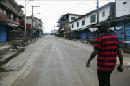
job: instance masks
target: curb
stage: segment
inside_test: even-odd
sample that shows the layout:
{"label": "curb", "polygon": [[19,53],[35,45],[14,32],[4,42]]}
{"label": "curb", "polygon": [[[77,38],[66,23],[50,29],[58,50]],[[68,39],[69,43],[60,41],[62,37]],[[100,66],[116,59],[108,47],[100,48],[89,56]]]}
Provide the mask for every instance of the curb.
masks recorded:
{"label": "curb", "polygon": [[5,58],[1,59],[0,60],[0,68],[3,64],[4,65],[10,61],[12,59],[17,56],[22,52],[24,52],[25,48],[21,48],[19,49],[15,52],[13,52],[15,53]]}
{"label": "curb", "polygon": [[5,47],[1,48],[0,46],[0,56],[6,52],[10,49],[9,45],[8,47]]}

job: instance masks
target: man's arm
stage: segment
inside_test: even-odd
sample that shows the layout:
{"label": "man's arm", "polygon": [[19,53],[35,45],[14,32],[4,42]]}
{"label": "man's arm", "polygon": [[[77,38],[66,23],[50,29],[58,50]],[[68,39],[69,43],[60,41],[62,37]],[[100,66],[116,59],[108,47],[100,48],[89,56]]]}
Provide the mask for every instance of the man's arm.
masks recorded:
{"label": "man's arm", "polygon": [[123,56],[119,48],[117,51],[118,55],[118,56],[120,63],[117,68],[117,71],[118,69],[120,73],[121,72],[123,71],[123,66],[122,68],[123,62]]}
{"label": "man's arm", "polygon": [[86,64],[86,67],[89,67],[90,65],[91,60],[97,55],[98,52],[95,48],[94,50],[91,54],[89,59],[88,60]]}
{"label": "man's arm", "polygon": [[123,56],[119,48],[117,51],[119,60],[120,62],[120,66],[124,65],[123,64]]}
{"label": "man's arm", "polygon": [[98,54],[98,52],[101,48],[101,39],[98,37],[97,37],[94,43],[94,49],[90,56],[90,57],[87,62],[86,65],[86,67],[89,67],[90,65],[91,60],[95,58],[94,57]]}

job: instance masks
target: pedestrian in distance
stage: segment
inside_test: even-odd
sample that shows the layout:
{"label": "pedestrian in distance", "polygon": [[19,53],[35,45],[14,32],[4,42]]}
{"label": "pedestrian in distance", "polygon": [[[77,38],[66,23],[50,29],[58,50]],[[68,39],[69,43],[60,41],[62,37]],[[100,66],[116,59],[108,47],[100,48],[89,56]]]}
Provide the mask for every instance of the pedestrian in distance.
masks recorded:
{"label": "pedestrian in distance", "polygon": [[96,38],[94,46],[94,49],[90,56],[90,57],[87,62],[86,65],[86,67],[89,67],[90,65],[91,60],[97,56],[97,75],[99,83],[99,86],[110,86],[110,76],[116,65],[116,57],[120,58],[119,59],[119,63],[120,62],[118,66],[117,65],[117,70],[120,72],[124,71],[123,70],[123,66],[122,68],[123,62],[123,57],[121,52],[119,48],[119,44],[118,37],[117,38],[116,34],[112,33],[109,29],[111,25],[110,22],[106,21],[105,22],[101,22],[98,24],[97,25],[98,31],[100,35]]}

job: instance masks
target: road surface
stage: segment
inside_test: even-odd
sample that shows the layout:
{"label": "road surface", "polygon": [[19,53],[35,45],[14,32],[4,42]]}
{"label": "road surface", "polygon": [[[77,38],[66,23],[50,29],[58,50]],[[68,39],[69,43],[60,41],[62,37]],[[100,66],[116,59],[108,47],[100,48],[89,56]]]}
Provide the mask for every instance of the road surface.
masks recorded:
{"label": "road surface", "polygon": [[[98,82],[96,74],[96,59],[95,59],[91,62],[91,66],[90,68],[86,68],[85,65],[86,62],[89,57],[93,47],[89,45],[80,43],[81,42],[67,40],[50,36],[45,36],[47,37],[40,38],[37,42],[26,47],[26,50],[17,57],[4,66],[6,67],[8,71],[0,73],[0,86],[98,86]],[[118,72],[116,70],[112,73],[111,82],[112,86],[130,86],[130,71],[126,71],[122,73]]]}

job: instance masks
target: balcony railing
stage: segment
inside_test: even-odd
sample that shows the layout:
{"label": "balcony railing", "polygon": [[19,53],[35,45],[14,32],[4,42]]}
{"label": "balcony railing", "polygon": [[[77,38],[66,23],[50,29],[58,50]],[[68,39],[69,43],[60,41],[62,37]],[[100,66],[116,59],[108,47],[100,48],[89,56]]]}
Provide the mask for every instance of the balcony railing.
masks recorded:
{"label": "balcony railing", "polygon": [[2,13],[0,13],[0,22],[4,22],[13,24],[20,25],[20,22],[19,21],[15,21],[11,19],[10,19],[5,15]]}

